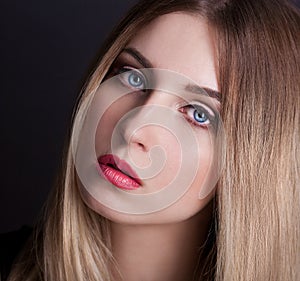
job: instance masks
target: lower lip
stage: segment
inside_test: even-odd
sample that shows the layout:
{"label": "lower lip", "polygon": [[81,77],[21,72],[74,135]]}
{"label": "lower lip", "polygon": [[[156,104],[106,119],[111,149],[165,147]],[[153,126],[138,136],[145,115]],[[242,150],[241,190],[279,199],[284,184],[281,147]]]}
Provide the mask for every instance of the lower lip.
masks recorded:
{"label": "lower lip", "polygon": [[113,168],[104,164],[99,164],[100,166],[101,172],[100,174],[106,179],[117,187],[124,190],[134,190],[140,187],[140,184],[136,182],[136,181],[120,171]]}

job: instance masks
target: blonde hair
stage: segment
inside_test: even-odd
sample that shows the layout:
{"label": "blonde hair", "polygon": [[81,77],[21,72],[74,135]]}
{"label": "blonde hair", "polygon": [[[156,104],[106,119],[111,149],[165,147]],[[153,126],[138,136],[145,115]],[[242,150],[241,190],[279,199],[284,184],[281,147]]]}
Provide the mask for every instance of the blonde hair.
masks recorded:
{"label": "blonde hair", "polygon": [[[230,1],[222,0],[164,0],[160,1],[146,0],[137,4],[114,31],[102,51],[101,61],[91,77],[81,98],[88,96],[96,90],[114,60],[138,30],[156,17],[170,12],[181,11],[199,15],[207,19],[215,31],[217,49],[219,86],[222,94],[222,115],[227,141],[224,170],[218,184],[216,200],[216,240],[210,254],[213,258],[209,261],[203,278],[228,281],[253,280],[300,280],[300,219],[299,142],[300,44],[300,17],[298,12],[286,2],[277,0]],[[66,155],[61,176],[48,202],[44,216],[35,230],[35,236],[12,271],[9,280],[64,280],[68,281],[81,280],[113,280],[111,269],[114,265],[110,242],[109,225],[108,221],[87,207],[83,202],[79,193],[73,161],[69,147]],[[82,105],[79,101],[76,114],[83,114]]]}

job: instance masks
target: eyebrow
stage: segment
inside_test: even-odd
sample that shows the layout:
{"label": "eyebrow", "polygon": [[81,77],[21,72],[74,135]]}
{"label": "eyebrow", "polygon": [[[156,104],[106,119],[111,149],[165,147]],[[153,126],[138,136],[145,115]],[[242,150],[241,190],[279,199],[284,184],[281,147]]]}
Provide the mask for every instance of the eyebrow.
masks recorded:
{"label": "eyebrow", "polygon": [[[207,93],[209,97],[216,99],[220,102],[221,100],[221,96],[220,92],[217,91],[207,87],[201,87],[195,84],[188,84],[185,88],[185,90],[196,94],[200,94],[204,95],[204,93]],[[127,47],[122,51],[130,55],[134,58],[145,68],[154,68],[150,61],[144,56],[136,49],[131,47]]]}
{"label": "eyebrow", "polygon": [[127,53],[137,60],[144,68],[153,68],[153,66],[150,61],[141,54],[137,49],[129,47],[124,49],[123,52]]}
{"label": "eyebrow", "polygon": [[201,87],[195,84],[188,84],[185,88],[185,90],[193,93],[198,94],[204,95],[206,94],[210,97],[215,99],[220,102],[221,100],[221,96],[220,92],[217,91],[207,87]]}

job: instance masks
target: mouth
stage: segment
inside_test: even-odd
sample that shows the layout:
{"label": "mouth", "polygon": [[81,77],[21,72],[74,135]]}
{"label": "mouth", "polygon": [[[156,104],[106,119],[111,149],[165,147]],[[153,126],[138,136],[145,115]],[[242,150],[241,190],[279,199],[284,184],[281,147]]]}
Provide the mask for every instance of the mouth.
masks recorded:
{"label": "mouth", "polygon": [[126,161],[119,159],[116,155],[110,154],[99,156],[98,161],[100,169],[100,175],[117,187],[124,190],[133,190],[138,188],[142,186],[142,182],[134,171]]}

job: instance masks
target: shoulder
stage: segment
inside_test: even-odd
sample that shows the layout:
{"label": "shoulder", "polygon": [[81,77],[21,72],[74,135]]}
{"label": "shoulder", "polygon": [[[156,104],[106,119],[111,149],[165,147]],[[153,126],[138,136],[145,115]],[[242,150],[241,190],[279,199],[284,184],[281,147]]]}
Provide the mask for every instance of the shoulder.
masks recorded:
{"label": "shoulder", "polygon": [[19,229],[20,230],[0,234],[0,264],[1,280],[5,280],[6,279],[8,274],[15,259],[16,258],[28,239],[32,231],[32,228],[28,226],[24,226]]}

